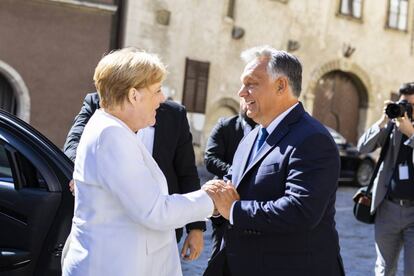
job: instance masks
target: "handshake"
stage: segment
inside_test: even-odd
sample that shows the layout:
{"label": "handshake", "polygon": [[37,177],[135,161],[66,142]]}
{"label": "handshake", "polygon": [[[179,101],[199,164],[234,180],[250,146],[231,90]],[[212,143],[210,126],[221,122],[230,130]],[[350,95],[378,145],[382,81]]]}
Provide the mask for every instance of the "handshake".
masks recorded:
{"label": "handshake", "polygon": [[213,215],[219,215],[219,214],[229,221],[230,211],[232,206],[235,201],[240,200],[240,197],[232,183],[229,181],[225,182],[224,180],[210,180],[203,185],[202,188],[211,198],[214,202],[215,208]]}

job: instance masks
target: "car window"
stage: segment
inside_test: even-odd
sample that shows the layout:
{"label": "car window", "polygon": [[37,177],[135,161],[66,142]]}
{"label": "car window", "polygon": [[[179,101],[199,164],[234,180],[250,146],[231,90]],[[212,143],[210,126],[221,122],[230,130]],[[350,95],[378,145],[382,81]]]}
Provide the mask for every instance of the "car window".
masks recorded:
{"label": "car window", "polygon": [[13,183],[14,183],[11,167],[10,168],[9,162],[6,151],[3,145],[0,145],[0,182]]}
{"label": "car window", "polygon": [[346,140],[343,136],[333,129],[328,127],[326,127],[333,138],[336,144],[346,144]]}
{"label": "car window", "polygon": [[[20,186],[28,188],[34,188],[47,189],[47,185],[42,175],[30,161],[24,156],[17,151],[15,155],[17,165],[16,172],[22,176]],[[2,144],[0,144],[0,182],[5,183],[14,184],[15,180],[13,177],[13,172],[9,157],[7,153],[6,147]]]}

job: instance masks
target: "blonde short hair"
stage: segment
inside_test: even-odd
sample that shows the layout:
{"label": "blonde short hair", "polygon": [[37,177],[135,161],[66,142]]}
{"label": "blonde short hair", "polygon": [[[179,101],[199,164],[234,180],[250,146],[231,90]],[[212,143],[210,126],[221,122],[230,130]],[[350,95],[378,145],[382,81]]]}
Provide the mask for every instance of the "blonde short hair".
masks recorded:
{"label": "blonde short hair", "polygon": [[96,88],[100,98],[100,105],[105,108],[113,106],[122,105],[127,98],[129,90],[134,87],[138,89],[147,87],[155,83],[163,81],[167,72],[165,66],[160,60],[157,55],[153,54],[131,47],[113,51],[102,58],[95,69],[94,80]]}

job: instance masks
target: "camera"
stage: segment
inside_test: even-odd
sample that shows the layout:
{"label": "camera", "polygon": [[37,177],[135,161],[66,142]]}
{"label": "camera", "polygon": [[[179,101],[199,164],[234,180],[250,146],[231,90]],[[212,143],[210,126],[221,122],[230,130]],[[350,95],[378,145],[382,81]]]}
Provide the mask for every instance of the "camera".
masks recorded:
{"label": "camera", "polygon": [[412,105],[405,100],[401,100],[399,101],[394,103],[394,102],[387,105],[385,111],[386,115],[391,119],[393,119],[399,117],[404,117],[404,113],[407,112],[408,117],[412,120],[412,112],[413,110]]}

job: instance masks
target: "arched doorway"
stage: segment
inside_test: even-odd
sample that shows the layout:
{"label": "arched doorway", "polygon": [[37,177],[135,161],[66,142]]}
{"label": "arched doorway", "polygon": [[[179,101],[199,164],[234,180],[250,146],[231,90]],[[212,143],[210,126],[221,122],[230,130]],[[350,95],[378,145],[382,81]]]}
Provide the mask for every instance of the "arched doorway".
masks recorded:
{"label": "arched doorway", "polygon": [[360,112],[361,108],[365,108],[367,105],[367,95],[366,90],[359,78],[351,73],[347,73],[337,70],[325,74],[317,83],[314,94],[315,96],[313,106],[313,116],[326,125],[336,130],[344,136],[351,143],[356,144],[358,139],[358,129]]}
{"label": "arched doorway", "polygon": [[9,81],[4,75],[0,74],[0,109],[6,110],[14,115],[16,115],[17,109],[17,101],[15,93],[13,88]]}
{"label": "arched doorway", "polygon": [[232,98],[221,98],[221,99],[217,101],[213,104],[210,106],[210,110],[206,119],[206,124],[205,122],[203,133],[204,131],[204,136],[206,137],[205,141],[206,141],[211,132],[213,128],[217,123],[219,119],[219,118],[226,117],[230,117],[235,115],[238,114],[239,110],[239,102]]}
{"label": "arched doorway", "polygon": [[[19,73],[12,67],[6,63],[0,60],[0,83],[1,88],[0,93],[1,93],[0,97],[4,97],[4,109],[14,106],[14,114],[21,119],[29,123],[30,121],[30,97],[28,89],[25,83]],[[12,99],[11,101],[9,91],[12,91],[14,99],[14,104]],[[3,108],[3,103],[0,102],[0,108]]]}

